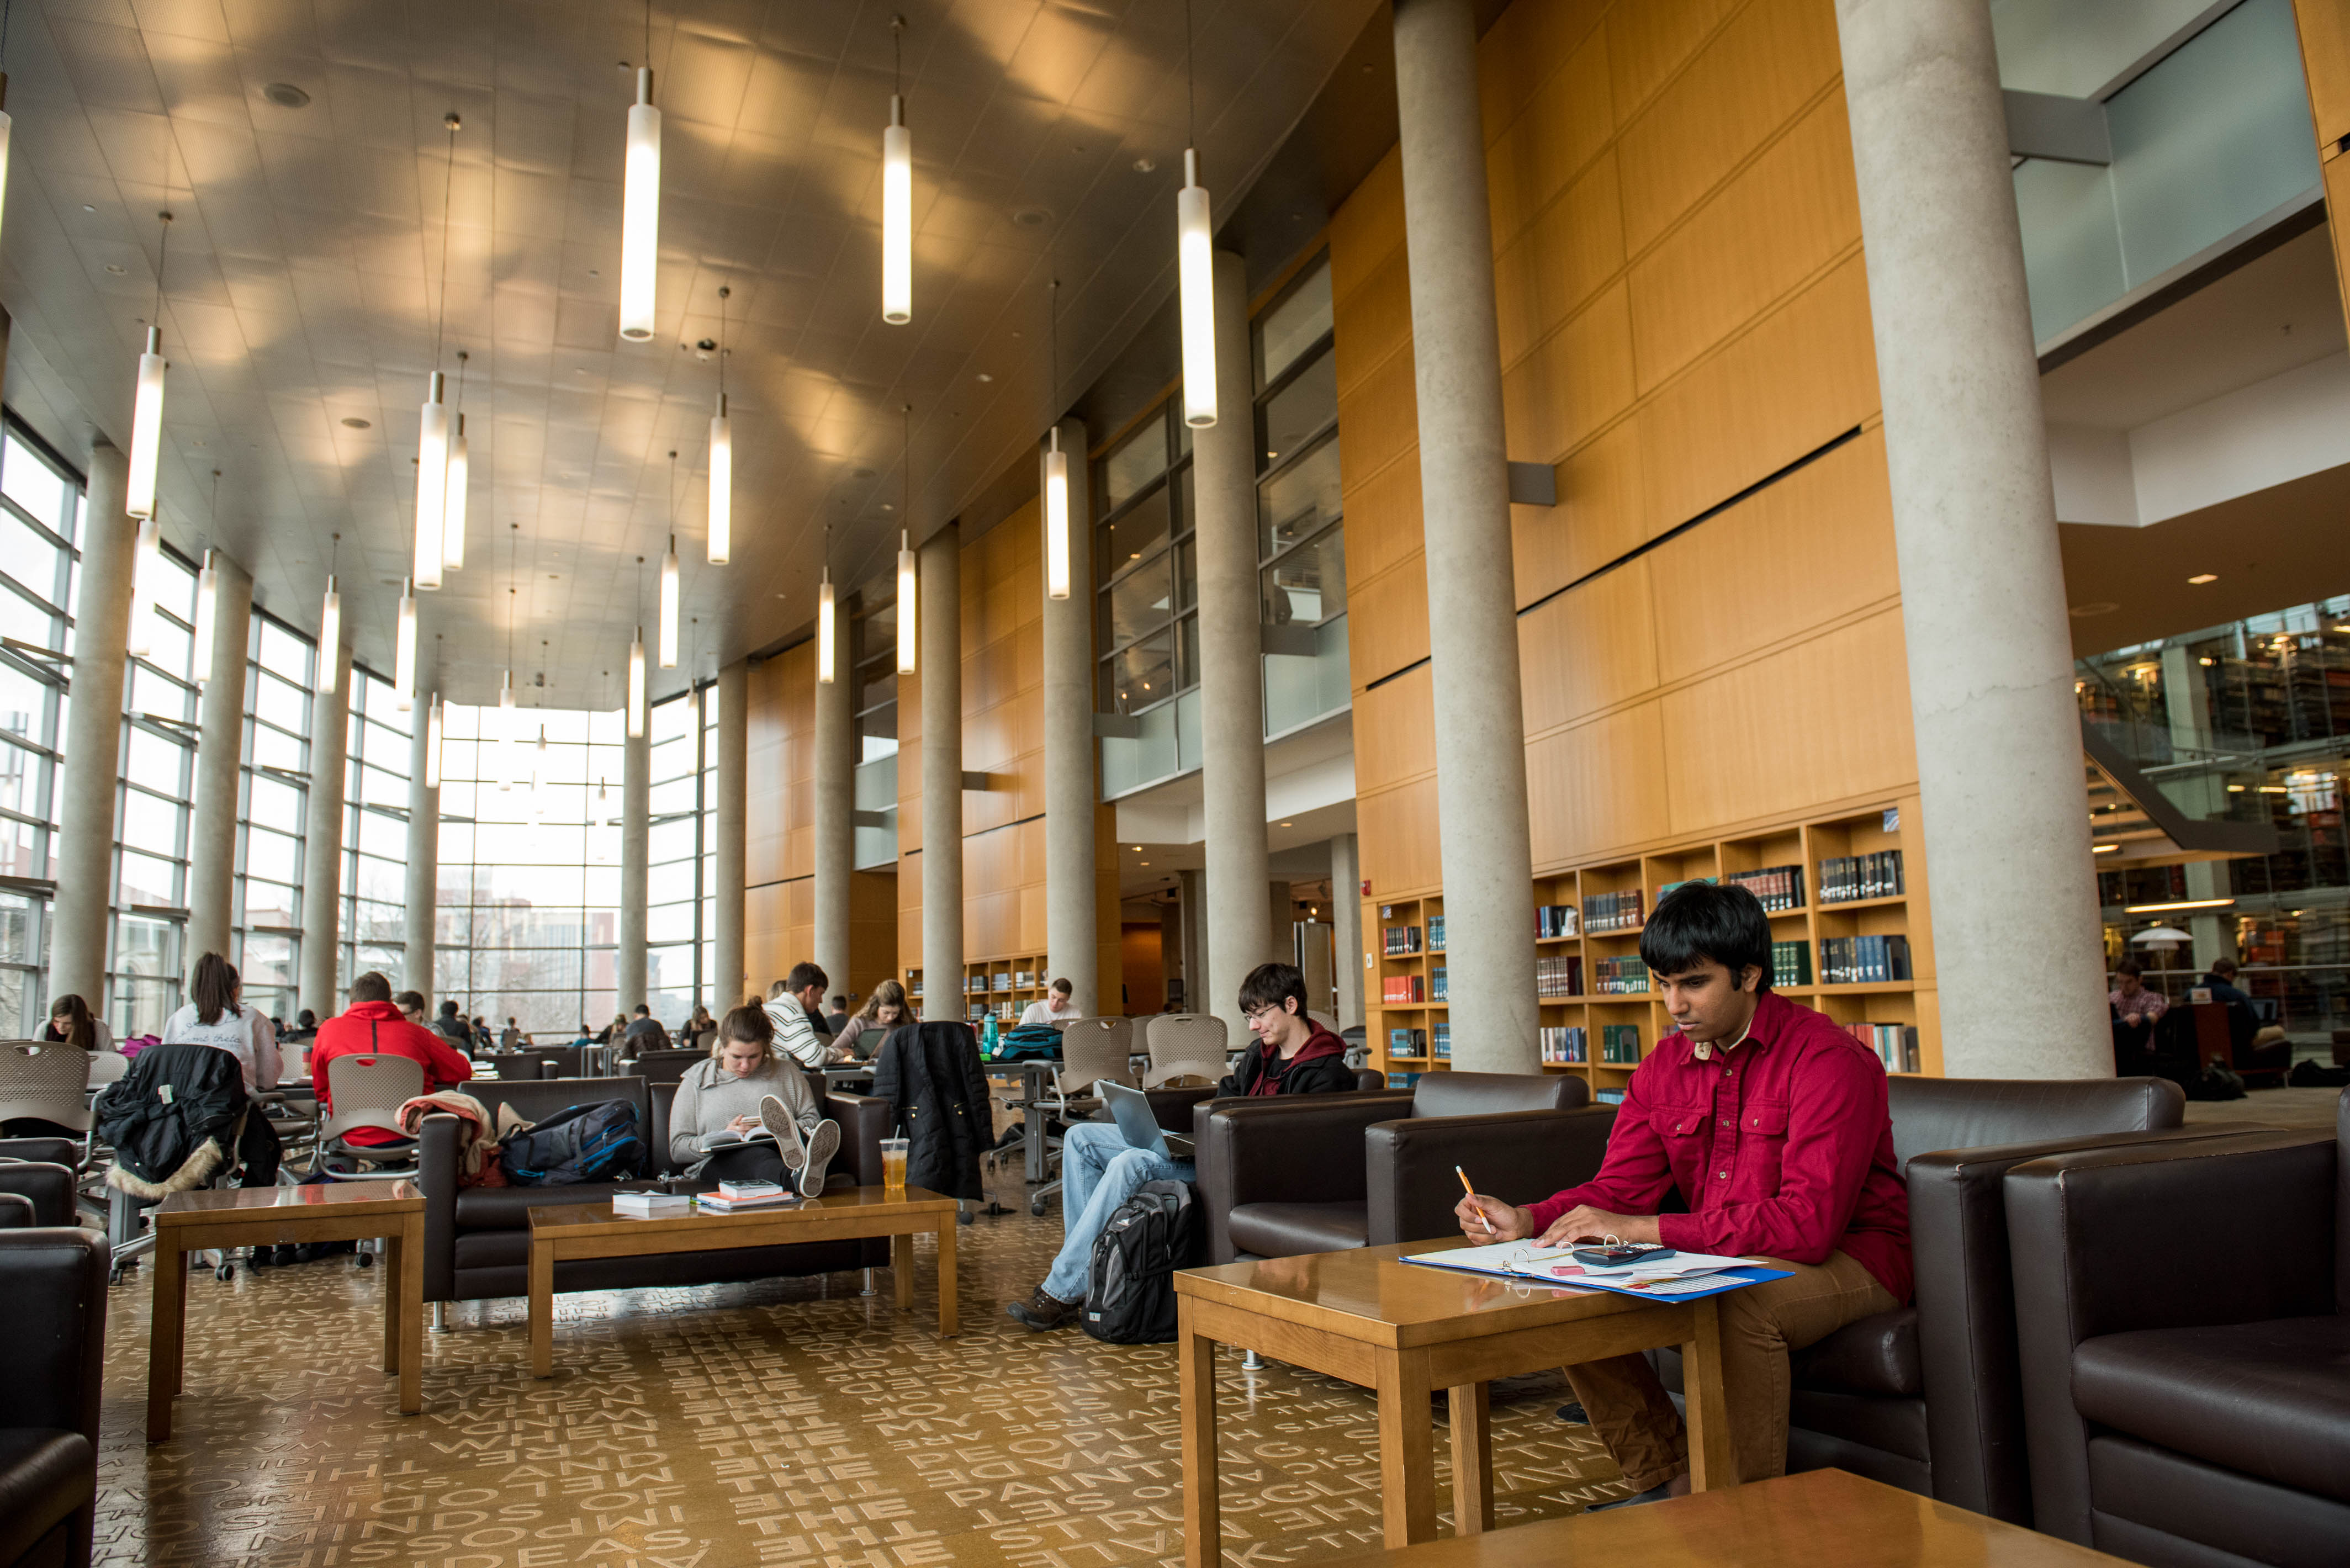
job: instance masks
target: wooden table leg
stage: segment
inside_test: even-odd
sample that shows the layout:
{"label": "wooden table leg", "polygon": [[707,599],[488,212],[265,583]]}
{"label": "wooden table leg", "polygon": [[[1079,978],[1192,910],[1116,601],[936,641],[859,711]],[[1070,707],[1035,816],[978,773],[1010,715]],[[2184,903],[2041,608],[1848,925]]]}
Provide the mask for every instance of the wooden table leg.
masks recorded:
{"label": "wooden table leg", "polygon": [[1490,1387],[1485,1382],[1454,1386],[1448,1391],[1453,1472],[1454,1532],[1457,1537],[1476,1534],[1493,1529],[1493,1507],[1490,1418]]}
{"label": "wooden table leg", "polygon": [[403,1216],[401,1233],[391,1240],[390,1250],[394,1272],[386,1284],[397,1296],[399,1357],[398,1408],[402,1415],[419,1415],[421,1407],[421,1383],[422,1328],[423,1220],[421,1213]]}
{"label": "wooden table leg", "polygon": [[909,1311],[912,1307],[914,1292],[913,1267],[914,1250],[910,1234],[900,1234],[890,1237],[891,1261],[896,1305],[899,1311]]}
{"label": "wooden table leg", "polygon": [[528,1329],[532,1375],[537,1378],[552,1377],[553,1281],[554,1249],[551,1241],[534,1236],[531,1241],[528,1272]]}
{"label": "wooden table leg", "polygon": [[381,1237],[381,1254],[376,1272],[383,1289],[384,1326],[383,1373],[389,1376],[398,1376],[402,1371],[400,1312],[400,1278],[405,1262],[400,1234],[394,1232]]}
{"label": "wooden table leg", "polygon": [[1693,1334],[1682,1347],[1691,1490],[1701,1491],[1737,1485],[1740,1478],[1731,1435],[1722,1385],[1718,1302],[1711,1297],[1690,1303]]}
{"label": "wooden table leg", "polygon": [[959,1331],[959,1308],[956,1273],[958,1215],[942,1216],[936,1229],[938,1258],[939,1321],[941,1336],[954,1336]]}
{"label": "wooden table leg", "polygon": [[1425,1351],[1381,1351],[1379,1355],[1377,1391],[1385,1543],[1391,1550],[1434,1538],[1435,1527],[1431,1391]]}
{"label": "wooden table leg", "polygon": [[179,1387],[181,1353],[183,1342],[186,1256],[174,1243],[172,1236],[158,1225],[156,1245],[150,1260],[152,1276],[147,1440],[152,1443],[167,1439],[172,1433],[172,1401]]}
{"label": "wooden table leg", "polygon": [[1179,1378],[1181,1426],[1180,1456],[1184,1482],[1184,1530],[1186,1568],[1222,1568],[1221,1531],[1214,1371],[1215,1340],[1193,1334],[1191,1300],[1179,1297]]}

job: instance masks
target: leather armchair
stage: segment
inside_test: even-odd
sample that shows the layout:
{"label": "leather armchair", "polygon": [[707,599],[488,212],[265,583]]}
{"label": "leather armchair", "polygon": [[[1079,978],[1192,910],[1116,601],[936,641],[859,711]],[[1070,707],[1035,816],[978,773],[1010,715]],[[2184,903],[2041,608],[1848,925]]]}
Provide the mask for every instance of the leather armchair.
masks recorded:
{"label": "leather armchair", "polygon": [[1194,1109],[1199,1187],[1207,1211],[1210,1261],[1294,1255],[1440,1236],[1458,1228],[1451,1216],[1459,1187],[1452,1165],[1471,1167],[1483,1191],[1504,1192],[1540,1186],[1544,1193],[1586,1179],[1597,1168],[1614,1117],[1614,1107],[1590,1107],[1584,1080],[1565,1075],[1522,1075],[1450,1072],[1424,1075],[1409,1093],[1212,1101]]}
{"label": "leather armchair", "polygon": [[[500,1105],[511,1105],[525,1120],[537,1121],[574,1105],[624,1098],[636,1104],[653,1176],[639,1180],[566,1186],[460,1189],[457,1184],[461,1124],[452,1116],[427,1116],[419,1145],[420,1184],[426,1199],[423,1296],[428,1303],[515,1296],[527,1293],[528,1209],[572,1203],[605,1203],[619,1189],[695,1189],[677,1179],[667,1154],[669,1108],[676,1085],[650,1084],[635,1075],[608,1078],[530,1081],[473,1081],[463,1087],[495,1115]],[[561,1262],[556,1267],[557,1292],[715,1282],[887,1266],[888,1240],[860,1240]],[[879,1139],[888,1133],[889,1106],[866,1096],[831,1095],[823,1099],[827,1115],[842,1125],[842,1145],[829,1173],[831,1185],[880,1185]]]}
{"label": "leather armchair", "polygon": [[70,1226],[0,1231],[0,1296],[9,1303],[9,1333],[0,1343],[0,1565],[87,1568],[92,1554],[109,1265],[108,1243],[92,1232]]}
{"label": "leather armchair", "polygon": [[2344,1099],[2334,1133],[2268,1130],[2174,1145],[2115,1148],[2033,1161],[2010,1171],[2003,1186],[2011,1232],[2034,1525],[2041,1531],[2151,1565],[2338,1564],[2350,1551],[2350,1098]]}
{"label": "leather armchair", "polygon": [[75,1172],[68,1165],[43,1162],[0,1163],[0,1193],[20,1196],[30,1203],[34,1216],[28,1223],[37,1226],[70,1226],[77,1223]]}

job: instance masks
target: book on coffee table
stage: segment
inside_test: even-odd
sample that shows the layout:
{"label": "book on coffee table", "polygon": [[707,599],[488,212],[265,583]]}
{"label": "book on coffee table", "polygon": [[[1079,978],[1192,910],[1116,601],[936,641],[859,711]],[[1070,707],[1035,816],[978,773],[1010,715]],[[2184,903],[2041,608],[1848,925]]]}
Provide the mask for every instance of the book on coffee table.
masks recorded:
{"label": "book on coffee table", "polygon": [[673,1216],[690,1212],[692,1207],[691,1199],[687,1195],[660,1192],[620,1192],[613,1196],[611,1205],[615,1214],[637,1217]]}
{"label": "book on coffee table", "polygon": [[705,1211],[722,1214],[795,1205],[803,1200],[798,1193],[780,1187],[771,1187],[766,1192],[733,1198],[722,1191],[697,1195],[694,1200],[697,1207]]}

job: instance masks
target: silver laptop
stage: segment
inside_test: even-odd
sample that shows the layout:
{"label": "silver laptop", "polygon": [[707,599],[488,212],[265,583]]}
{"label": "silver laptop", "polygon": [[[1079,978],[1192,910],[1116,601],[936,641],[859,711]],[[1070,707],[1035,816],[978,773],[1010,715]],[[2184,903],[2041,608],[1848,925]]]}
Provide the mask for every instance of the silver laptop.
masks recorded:
{"label": "silver laptop", "polygon": [[1178,1161],[1195,1158],[1194,1141],[1188,1136],[1165,1132],[1157,1124],[1145,1092],[1107,1079],[1097,1081],[1095,1087],[1107,1106],[1115,1122],[1129,1147],[1149,1150]]}

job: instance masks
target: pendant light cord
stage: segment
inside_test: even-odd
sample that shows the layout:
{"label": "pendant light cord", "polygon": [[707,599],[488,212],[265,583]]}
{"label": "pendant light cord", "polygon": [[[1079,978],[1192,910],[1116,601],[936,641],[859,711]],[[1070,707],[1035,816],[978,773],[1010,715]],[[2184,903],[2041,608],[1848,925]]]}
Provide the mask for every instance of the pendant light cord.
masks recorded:
{"label": "pendant light cord", "polygon": [[902,478],[901,526],[910,532],[911,520],[910,420],[911,404],[901,404],[901,456]]}
{"label": "pendant light cord", "polygon": [[719,389],[723,406],[725,392],[725,380],[726,362],[731,350],[727,331],[726,304],[731,295],[731,286],[722,285],[718,292],[721,307],[721,333],[718,340]]}
{"label": "pendant light cord", "polygon": [[891,27],[893,38],[893,96],[902,98],[902,36],[906,23],[905,17],[901,15],[892,16]]}
{"label": "pendant light cord", "polygon": [[433,366],[436,371],[440,364],[445,331],[448,265],[450,244],[450,222],[453,192],[453,151],[460,122],[453,110],[444,120],[448,132],[448,147],[444,182],[444,202],[442,263],[440,272],[439,299]]}
{"label": "pendant light cord", "polygon": [[1052,422],[1058,423],[1057,298],[1061,282],[1057,277],[1050,281],[1048,317],[1049,369],[1048,401],[1055,405],[1055,410],[1051,413]]}
{"label": "pendant light cord", "polygon": [[159,213],[161,227],[156,277],[157,285],[156,305],[151,325],[160,333],[161,314],[164,303],[164,280],[168,256],[168,237],[173,216],[169,210]]}
{"label": "pendant light cord", "polygon": [[0,0],[0,75],[5,75],[7,34],[10,16],[13,9],[13,0]]}
{"label": "pendant light cord", "polygon": [[1196,125],[1196,89],[1191,0],[1185,0],[1187,114],[1187,143],[1195,148],[1197,144]]}

